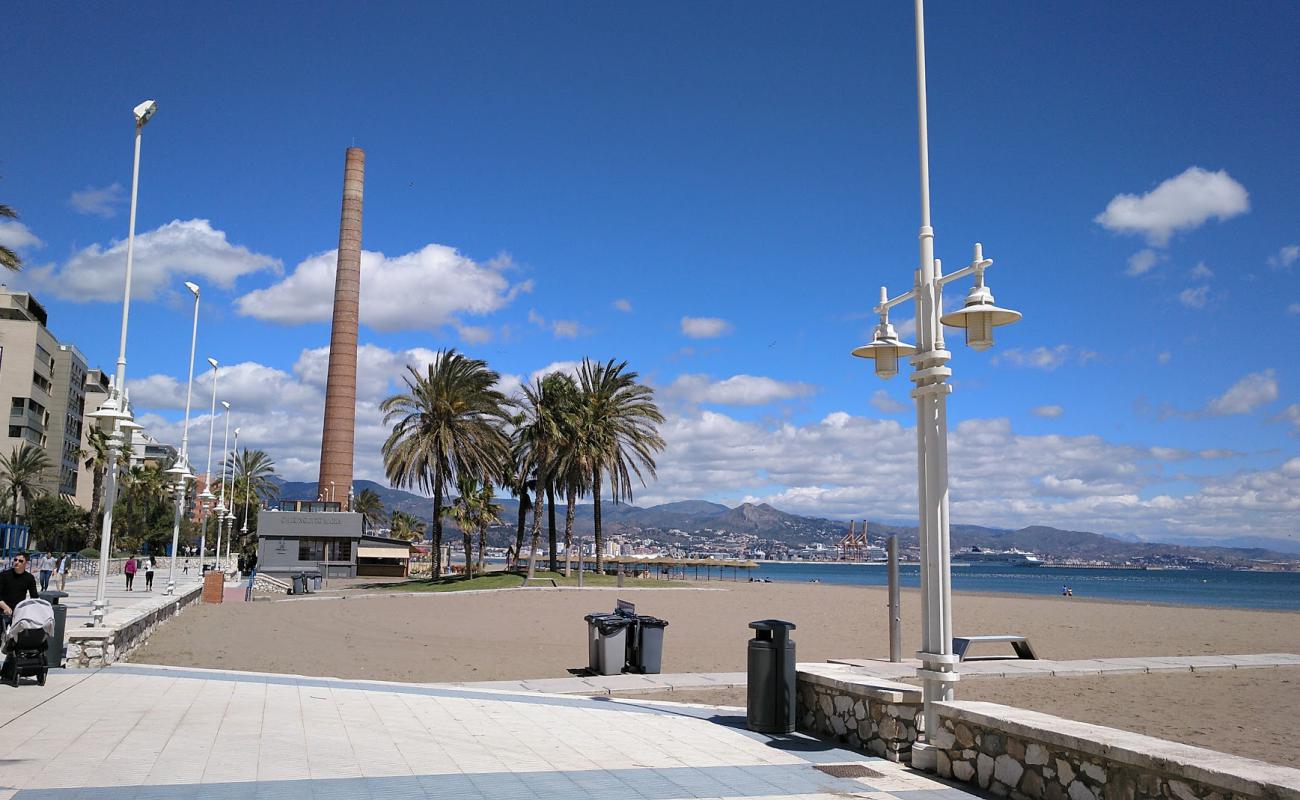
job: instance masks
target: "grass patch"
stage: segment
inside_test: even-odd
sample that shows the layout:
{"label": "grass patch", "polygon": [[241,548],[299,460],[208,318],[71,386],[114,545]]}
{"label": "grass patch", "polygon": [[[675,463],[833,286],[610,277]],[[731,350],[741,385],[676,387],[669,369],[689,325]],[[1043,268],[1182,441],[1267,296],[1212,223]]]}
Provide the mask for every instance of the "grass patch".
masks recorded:
{"label": "grass patch", "polygon": [[[432,581],[425,579],[416,579],[396,584],[374,585],[375,590],[399,592],[445,592],[518,588],[523,585],[525,574],[520,572],[493,572],[488,574],[467,578],[463,576],[451,576]],[[624,577],[624,588],[688,588],[694,584],[689,581],[675,580],[674,581]],[[584,577],[584,586],[597,587],[617,587],[617,575],[600,575],[588,573]],[[535,574],[537,579],[554,579],[560,587],[578,587],[577,576],[566,578],[560,573],[539,570]]]}

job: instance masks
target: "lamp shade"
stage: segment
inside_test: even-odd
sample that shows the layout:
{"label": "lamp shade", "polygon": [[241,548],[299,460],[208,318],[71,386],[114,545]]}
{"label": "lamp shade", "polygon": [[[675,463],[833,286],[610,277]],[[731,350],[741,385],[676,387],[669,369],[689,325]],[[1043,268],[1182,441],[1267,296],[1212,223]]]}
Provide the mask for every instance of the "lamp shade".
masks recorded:
{"label": "lamp shade", "polygon": [[900,358],[912,355],[916,352],[916,347],[908,343],[900,342],[892,324],[883,320],[875,329],[872,342],[854,349],[851,354],[857,357],[875,360],[875,371],[878,377],[887,378],[892,377],[898,373],[898,362]]}
{"label": "lamp shade", "polygon": [[976,351],[988,350],[993,344],[993,328],[1014,323],[1022,317],[1021,312],[997,307],[993,302],[993,296],[986,286],[975,286],[969,293],[962,309],[943,315],[940,321],[944,326],[966,329],[966,344]]}

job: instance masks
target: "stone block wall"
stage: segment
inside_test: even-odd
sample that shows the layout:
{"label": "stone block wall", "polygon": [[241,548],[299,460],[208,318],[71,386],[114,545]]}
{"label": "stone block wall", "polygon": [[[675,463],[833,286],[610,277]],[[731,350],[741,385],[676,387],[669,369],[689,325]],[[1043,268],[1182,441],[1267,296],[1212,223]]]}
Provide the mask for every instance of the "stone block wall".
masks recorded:
{"label": "stone block wall", "polygon": [[96,668],[106,666],[123,658],[132,650],[145,642],[157,626],[180,613],[185,608],[199,600],[202,588],[196,586],[133,618],[99,628],[71,628],[67,630],[67,667]]}
{"label": "stone block wall", "polygon": [[897,761],[908,761],[922,721],[921,692],[915,687],[861,675],[850,668],[824,664],[799,665],[797,681],[797,724],[801,731],[831,737],[853,749]]}
{"label": "stone block wall", "polygon": [[996,795],[1019,800],[1137,800],[1148,797],[1163,800],[1235,800],[1239,798],[1300,799],[1300,771],[1128,732],[989,703],[955,701],[939,704],[939,728],[930,741],[936,749],[936,772],[942,777],[973,784]]}

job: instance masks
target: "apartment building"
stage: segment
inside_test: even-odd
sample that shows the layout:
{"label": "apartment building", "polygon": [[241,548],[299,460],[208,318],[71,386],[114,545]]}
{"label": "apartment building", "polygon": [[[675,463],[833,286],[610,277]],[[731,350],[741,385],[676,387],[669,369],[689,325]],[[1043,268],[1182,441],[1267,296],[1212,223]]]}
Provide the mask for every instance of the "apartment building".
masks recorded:
{"label": "apartment building", "polygon": [[44,448],[53,466],[43,482],[49,491],[75,495],[79,468],[77,455],[83,434],[85,358],[73,347],[61,345],[47,328],[48,318],[46,310],[30,293],[12,291],[0,284],[0,398],[8,398],[10,411],[4,439],[0,440],[0,453],[9,454],[24,443]]}

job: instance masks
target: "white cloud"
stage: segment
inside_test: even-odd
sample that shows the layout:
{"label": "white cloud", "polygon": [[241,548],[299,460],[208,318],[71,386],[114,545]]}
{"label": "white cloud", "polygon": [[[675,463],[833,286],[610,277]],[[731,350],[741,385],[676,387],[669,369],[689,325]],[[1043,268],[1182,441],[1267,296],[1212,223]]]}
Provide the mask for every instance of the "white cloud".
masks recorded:
{"label": "white cloud", "polygon": [[44,243],[25,225],[17,220],[7,219],[0,219],[0,245],[14,250],[33,249],[42,247]]}
{"label": "white cloud", "polygon": [[1207,407],[1207,413],[1214,415],[1228,415],[1245,414],[1276,400],[1278,396],[1278,388],[1275,370],[1269,369],[1259,372],[1248,374],[1234,384],[1221,395],[1212,399]]}
{"label": "white cloud", "polygon": [[[479,263],[444,245],[430,244],[417,251],[388,259],[382,252],[363,251],[361,259],[361,323],[380,331],[417,330],[437,330],[445,324],[469,333],[471,340],[483,341],[483,329],[463,327],[456,314],[487,315],[511,303],[519,293],[531,291],[531,280],[512,285],[504,274],[512,264],[507,256]],[[337,251],[330,251],[307,258],[279,283],[249,293],[236,300],[240,314],[287,325],[328,321],[332,313]]]}
{"label": "white cloud", "polygon": [[1139,276],[1148,272],[1152,269],[1161,258],[1160,254],[1149,248],[1138,251],[1129,258],[1127,268],[1124,274],[1134,277]]}
{"label": "white cloud", "polygon": [[69,205],[77,212],[83,214],[97,216],[107,219],[116,215],[118,207],[125,201],[125,194],[122,186],[116,182],[101,188],[89,187],[80,191],[74,191],[69,198]]}
{"label": "white cloud", "polygon": [[809,396],[815,392],[815,387],[805,383],[780,381],[767,377],[742,374],[716,381],[704,374],[681,374],[664,391],[669,397],[678,398],[689,404],[710,404],[744,406],[765,405],[774,402]]}
{"label": "white cloud", "polygon": [[1279,419],[1287,422],[1291,425],[1293,433],[1300,434],[1300,403],[1295,403],[1286,407],[1279,416]]}
{"label": "white cloud", "polygon": [[1268,258],[1268,265],[1274,269],[1288,269],[1298,260],[1300,260],[1300,245],[1293,244],[1282,247],[1277,254]]}
{"label": "white cloud", "polygon": [[1212,279],[1215,273],[1203,262],[1199,262],[1189,273],[1190,277],[1197,279],[1205,280]]}
{"label": "white cloud", "polygon": [[1290,314],[1300,314],[1300,303],[1293,303],[1288,306],[1287,311]]}
{"label": "white cloud", "polygon": [[1154,189],[1142,195],[1122,194],[1115,196],[1095,221],[1110,230],[1121,233],[1143,234],[1151,245],[1164,246],[1175,231],[1195,229],[1213,217],[1223,221],[1247,212],[1249,208],[1248,194],[1245,188],[1223,171],[1211,172],[1198,167],[1191,167],[1179,175],[1164,181]]}
{"label": "white cloud", "polygon": [[1059,405],[1045,405],[1031,408],[1030,412],[1036,416],[1047,418],[1057,418],[1063,415],[1064,411],[1063,407]]}
{"label": "white cloud", "polygon": [[1156,355],[1158,363],[1162,365],[1170,363],[1172,359],[1172,355],[1170,351],[1162,351]]}
{"label": "white cloud", "polygon": [[688,337],[697,339],[704,338],[714,338],[730,333],[732,329],[732,325],[724,319],[712,317],[697,317],[683,316],[680,322],[681,332]]}
{"label": "white cloud", "polygon": [[1097,352],[1086,349],[1077,349],[1067,344],[1060,344],[1052,347],[1040,346],[1027,350],[1019,348],[1012,348],[1001,352],[992,358],[992,363],[997,364],[1005,363],[1012,366],[1039,369],[1051,372],[1073,359],[1078,365],[1084,365],[1097,358]]}
{"label": "white cloud", "polygon": [[1188,308],[1198,309],[1203,308],[1208,304],[1210,286],[1206,285],[1196,287],[1188,287],[1179,292],[1177,296],[1179,303]]}
{"label": "white cloud", "polygon": [[633,307],[630,301],[624,298],[618,298],[613,303],[613,307],[618,310],[625,313],[630,313],[633,311]]}
{"label": "white cloud", "polygon": [[870,404],[879,411],[886,414],[898,414],[908,411],[910,407],[903,403],[898,401],[891,396],[887,390],[883,389],[878,389],[874,391],[870,400]]}
{"label": "white cloud", "polygon": [[560,361],[552,362],[546,366],[538,370],[533,371],[529,376],[529,381],[534,382],[546,376],[556,372],[568,375],[576,379],[581,365],[580,361],[572,360],[574,361]]}
{"label": "white cloud", "polygon": [[[174,220],[156,229],[136,235],[132,285],[133,298],[144,300],[154,299],[162,289],[189,279],[202,285],[213,284],[229,290],[240,277],[265,270],[279,271],[280,262],[276,259],[230,243],[224,232],[214,229],[208,220],[193,219],[185,221]],[[74,302],[100,301],[115,302],[121,300],[125,267],[126,241],[114,241],[106,249],[96,243],[77,252],[61,266],[49,265],[26,271],[24,281],[28,286]]]}
{"label": "white cloud", "polygon": [[549,329],[555,338],[576,338],[589,332],[587,328],[575,320],[548,320],[534,309],[530,309],[527,315],[528,322],[540,328]]}

